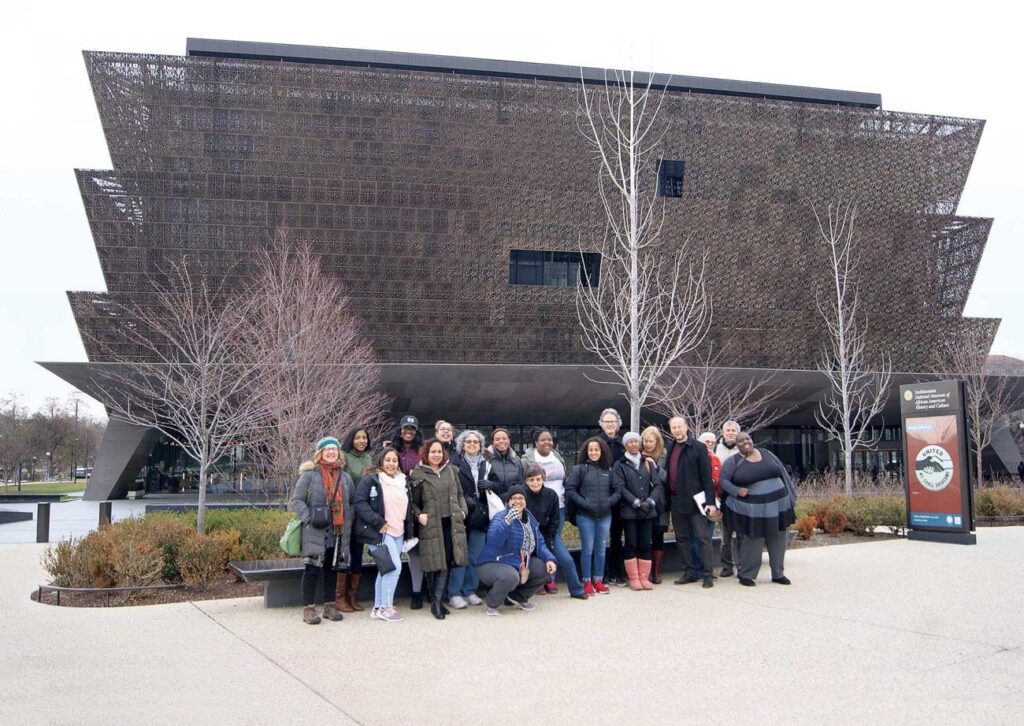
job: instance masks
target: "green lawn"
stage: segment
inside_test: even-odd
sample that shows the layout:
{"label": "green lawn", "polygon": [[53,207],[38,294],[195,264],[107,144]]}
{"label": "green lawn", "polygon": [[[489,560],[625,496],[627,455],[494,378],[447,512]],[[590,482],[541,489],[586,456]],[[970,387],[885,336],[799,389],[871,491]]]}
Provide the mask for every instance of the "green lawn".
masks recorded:
{"label": "green lawn", "polygon": [[[21,492],[40,494],[64,494],[82,491],[86,488],[86,479],[80,479],[76,482],[68,481],[30,482],[23,481],[21,484]],[[5,485],[0,485],[0,492],[15,493],[19,490],[17,484],[12,483]]]}

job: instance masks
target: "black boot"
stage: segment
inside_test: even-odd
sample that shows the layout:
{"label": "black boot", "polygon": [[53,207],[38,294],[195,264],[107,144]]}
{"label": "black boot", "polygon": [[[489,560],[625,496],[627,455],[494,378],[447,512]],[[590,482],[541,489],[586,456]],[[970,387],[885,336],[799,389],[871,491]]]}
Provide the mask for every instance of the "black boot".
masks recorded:
{"label": "black boot", "polygon": [[449,570],[444,570],[437,573],[436,586],[440,594],[438,598],[439,605],[441,612],[445,615],[449,615],[451,614],[444,604],[444,599],[447,592],[447,588],[450,572]]}
{"label": "black boot", "polygon": [[411,596],[411,600],[410,609],[415,610],[422,609],[423,605],[422,592],[413,592]]}
{"label": "black boot", "polygon": [[440,605],[441,593],[437,586],[438,572],[429,572],[424,574],[424,582],[430,601],[430,608],[431,612],[436,619],[442,620],[446,617]]}

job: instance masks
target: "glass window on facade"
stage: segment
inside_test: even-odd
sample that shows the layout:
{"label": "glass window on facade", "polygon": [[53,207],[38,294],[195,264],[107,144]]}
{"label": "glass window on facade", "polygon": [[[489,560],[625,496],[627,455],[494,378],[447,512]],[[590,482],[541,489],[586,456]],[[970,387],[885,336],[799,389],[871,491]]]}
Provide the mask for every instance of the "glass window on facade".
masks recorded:
{"label": "glass window on facade", "polygon": [[509,284],[560,286],[574,286],[581,283],[597,286],[599,281],[600,261],[600,254],[558,251],[522,250],[510,250]]}
{"label": "glass window on facade", "polygon": [[658,160],[658,180],[657,193],[658,197],[679,198],[683,196],[684,162],[680,160]]}

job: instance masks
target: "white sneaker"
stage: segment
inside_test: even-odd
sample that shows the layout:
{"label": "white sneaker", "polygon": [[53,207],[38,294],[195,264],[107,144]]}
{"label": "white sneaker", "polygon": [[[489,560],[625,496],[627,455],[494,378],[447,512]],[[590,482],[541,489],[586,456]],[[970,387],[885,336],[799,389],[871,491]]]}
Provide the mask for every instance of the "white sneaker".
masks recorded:
{"label": "white sneaker", "polygon": [[372,607],[368,617],[372,620],[379,619],[380,614],[378,608]]}
{"label": "white sneaker", "polygon": [[403,619],[395,608],[391,607],[391,608],[382,609],[378,615],[378,619],[388,622],[402,622]]}
{"label": "white sneaker", "polygon": [[496,617],[501,615],[498,609],[489,607],[485,611],[486,616]]}
{"label": "white sneaker", "polygon": [[463,609],[467,607],[467,601],[462,597],[457,595],[449,598],[449,605],[454,609]]}
{"label": "white sneaker", "polygon": [[466,599],[466,600],[470,606],[478,606],[483,604],[483,600],[474,593],[471,593]]}

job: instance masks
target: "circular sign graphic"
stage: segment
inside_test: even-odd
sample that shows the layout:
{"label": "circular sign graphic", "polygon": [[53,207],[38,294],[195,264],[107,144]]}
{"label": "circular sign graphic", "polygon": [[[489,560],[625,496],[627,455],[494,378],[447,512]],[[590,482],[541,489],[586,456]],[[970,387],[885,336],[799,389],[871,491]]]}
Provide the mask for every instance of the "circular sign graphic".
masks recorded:
{"label": "circular sign graphic", "polygon": [[913,392],[909,390],[904,392],[904,396],[905,400],[909,401],[913,399]]}
{"label": "circular sign graphic", "polygon": [[950,484],[953,477],[953,462],[951,456],[943,447],[936,445],[930,445],[923,448],[918,454],[915,461],[915,474],[920,484],[930,491],[940,491]]}

